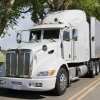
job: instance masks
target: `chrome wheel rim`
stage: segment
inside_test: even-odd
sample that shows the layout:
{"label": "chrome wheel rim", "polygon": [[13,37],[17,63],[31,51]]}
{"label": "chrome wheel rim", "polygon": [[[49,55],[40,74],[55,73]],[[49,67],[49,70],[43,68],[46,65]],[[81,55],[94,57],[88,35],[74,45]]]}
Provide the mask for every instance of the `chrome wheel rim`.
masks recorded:
{"label": "chrome wheel rim", "polygon": [[66,75],[62,73],[60,77],[60,88],[63,92],[66,88],[67,84],[67,80]]}

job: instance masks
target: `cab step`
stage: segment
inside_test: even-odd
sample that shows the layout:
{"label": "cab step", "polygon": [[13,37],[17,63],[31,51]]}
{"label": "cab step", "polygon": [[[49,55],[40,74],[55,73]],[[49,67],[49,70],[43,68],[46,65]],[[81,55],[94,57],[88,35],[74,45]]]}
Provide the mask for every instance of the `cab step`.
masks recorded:
{"label": "cab step", "polygon": [[75,77],[71,78],[72,83],[74,81],[76,81],[80,79],[81,78],[77,77]]}

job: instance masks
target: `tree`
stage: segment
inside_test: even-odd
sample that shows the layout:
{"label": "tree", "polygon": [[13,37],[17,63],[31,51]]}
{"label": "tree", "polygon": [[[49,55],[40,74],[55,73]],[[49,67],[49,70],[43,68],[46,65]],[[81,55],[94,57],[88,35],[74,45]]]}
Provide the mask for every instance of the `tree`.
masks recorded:
{"label": "tree", "polygon": [[2,34],[5,35],[4,29],[8,26],[10,25],[8,24],[16,24],[16,19],[21,15],[19,14],[23,13],[25,12],[21,12],[23,7],[29,6],[30,9],[30,5],[29,0],[0,0],[0,37]]}
{"label": "tree", "polygon": [[43,19],[43,9],[44,11],[43,4],[47,1],[45,0],[0,0],[0,10],[1,8],[0,15],[0,37],[3,33],[4,36],[5,32],[4,34],[4,29],[11,24],[16,24],[16,19],[20,17],[19,16],[22,14],[20,13],[24,13],[31,12],[32,14],[32,20],[37,23],[38,23],[39,19]]}
{"label": "tree", "polygon": [[15,1],[16,0],[1,0],[0,3],[0,9],[1,7],[0,16],[0,35],[1,35],[4,29],[5,28],[8,21],[11,10],[13,5]]}
{"label": "tree", "polygon": [[16,24],[16,19],[22,14],[20,13],[24,13],[31,12],[32,16],[32,20],[36,23],[40,23],[39,22],[41,18],[42,21],[45,16],[45,12],[43,11],[47,8],[49,8],[49,11],[57,11],[67,9],[80,9],[85,11],[88,17],[89,16],[94,16],[98,19],[100,20],[100,0],[0,0],[0,10],[1,8],[0,15],[1,15],[0,18],[0,35],[4,34],[3,32],[5,27],[10,23],[13,24],[13,23]]}
{"label": "tree", "polygon": [[54,9],[54,11],[62,10],[67,9],[80,9],[85,11],[87,15],[87,17],[90,16],[94,16],[98,19],[100,20],[100,0],[52,0],[54,1],[48,3],[53,6],[51,6],[51,9]]}
{"label": "tree", "polygon": [[87,15],[87,17],[94,16],[99,20],[100,20],[100,1],[98,0],[74,0],[74,1],[70,7],[68,8],[75,9],[80,9],[85,11]]}

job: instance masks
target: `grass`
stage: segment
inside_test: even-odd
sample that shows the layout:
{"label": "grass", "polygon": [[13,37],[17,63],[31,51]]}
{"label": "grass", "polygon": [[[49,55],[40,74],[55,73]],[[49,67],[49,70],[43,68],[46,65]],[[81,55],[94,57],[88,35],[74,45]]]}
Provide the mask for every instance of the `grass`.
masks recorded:
{"label": "grass", "polygon": [[0,55],[0,63],[4,62],[4,56],[1,52]]}

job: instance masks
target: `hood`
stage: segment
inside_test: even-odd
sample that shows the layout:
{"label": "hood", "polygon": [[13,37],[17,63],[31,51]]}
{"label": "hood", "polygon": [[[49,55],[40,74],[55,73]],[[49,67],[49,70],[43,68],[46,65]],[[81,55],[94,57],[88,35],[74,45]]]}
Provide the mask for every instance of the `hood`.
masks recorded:
{"label": "hood", "polygon": [[17,48],[15,49],[31,49],[33,52],[42,50],[42,46],[45,45],[47,45],[48,51],[50,49],[54,49],[52,48],[56,47],[57,43],[58,40],[53,41],[55,40],[44,40],[42,41],[29,43],[24,43],[18,44]]}

